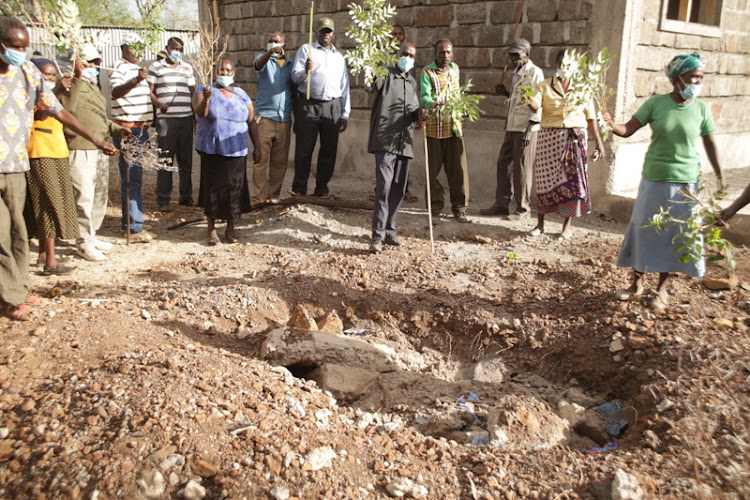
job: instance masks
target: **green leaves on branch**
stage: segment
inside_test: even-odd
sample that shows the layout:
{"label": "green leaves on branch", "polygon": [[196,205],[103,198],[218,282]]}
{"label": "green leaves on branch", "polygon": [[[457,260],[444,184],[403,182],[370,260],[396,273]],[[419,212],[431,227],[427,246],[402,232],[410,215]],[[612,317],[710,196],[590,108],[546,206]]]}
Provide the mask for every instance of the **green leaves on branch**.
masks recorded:
{"label": "green leaves on branch", "polygon": [[57,49],[61,52],[66,52],[73,51],[77,56],[77,49],[79,45],[83,43],[81,36],[82,23],[80,18],[78,5],[72,0],[57,0],[56,11],[49,12],[49,23],[54,35],[54,43]]}
{"label": "green leaves on branch", "polygon": [[690,203],[694,204],[691,217],[686,220],[675,218],[670,212],[670,208],[665,209],[661,207],[659,213],[655,214],[645,227],[652,227],[664,232],[669,224],[675,224],[679,226],[680,232],[673,238],[672,242],[675,246],[675,254],[679,255],[679,260],[684,263],[700,261],[705,256],[706,261],[709,266],[714,266],[723,261],[734,271],[737,266],[731,250],[733,244],[722,237],[718,216],[721,208],[716,200],[722,197],[726,187],[710,196],[706,194],[706,188],[702,187],[694,192],[687,190],[682,190],[678,192],[687,199],[680,203]]}
{"label": "green leaves on branch", "polygon": [[586,106],[590,101],[594,102],[600,133],[604,141],[611,135],[611,127],[603,120],[603,111],[607,109],[607,102],[614,91],[606,86],[606,74],[612,58],[605,46],[595,58],[588,58],[586,53],[579,54],[575,49],[566,51],[561,65],[562,78],[571,81],[565,95],[566,105],[572,108]]}
{"label": "green leaves on branch", "polygon": [[385,3],[385,0],[364,0],[364,7],[354,3],[348,5],[353,24],[347,26],[346,35],[356,42],[356,47],[346,52],[346,58],[350,67],[350,72],[355,75],[364,73],[365,85],[370,85],[378,77],[385,77],[387,72],[386,68],[395,64],[397,60],[398,43],[391,35],[392,27],[387,21],[397,13],[395,7]]}
{"label": "green leaves on branch", "polygon": [[137,0],[136,3],[141,19],[136,27],[136,31],[141,40],[129,44],[130,50],[139,58],[144,54],[147,49],[154,53],[158,52],[162,48],[161,43],[162,35],[165,30],[165,26],[162,13],[164,0]]}
{"label": "green leaves on branch", "polygon": [[469,92],[473,85],[471,79],[464,86],[460,86],[457,90],[447,87],[441,91],[437,97],[436,102],[441,104],[437,105],[441,111],[450,113],[451,119],[455,122],[461,121],[465,118],[473,122],[477,121],[483,112],[479,107],[479,103],[486,97],[480,94],[470,94]]}

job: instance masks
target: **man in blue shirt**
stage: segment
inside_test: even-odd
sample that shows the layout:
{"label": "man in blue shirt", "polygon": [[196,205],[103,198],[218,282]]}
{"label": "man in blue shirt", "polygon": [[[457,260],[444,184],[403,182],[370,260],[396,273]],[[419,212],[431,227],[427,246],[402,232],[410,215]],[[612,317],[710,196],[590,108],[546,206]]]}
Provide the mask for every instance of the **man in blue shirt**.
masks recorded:
{"label": "man in blue shirt", "polygon": [[261,147],[261,160],[253,164],[253,177],[251,195],[251,201],[253,205],[260,203],[269,198],[278,198],[287,168],[290,143],[293,83],[291,78],[292,62],[285,58],[285,35],[277,31],[270,34],[265,52],[256,55],[254,65],[258,74],[257,95],[255,103],[256,109],[256,119]]}
{"label": "man in blue shirt", "polygon": [[[296,132],[295,173],[291,194],[298,196],[306,195],[308,178],[310,173],[312,156],[319,135],[320,145],[317,166],[315,196],[329,196],[328,183],[333,175],[336,159],[339,134],[346,130],[350,112],[349,80],[347,67],[343,54],[333,45],[334,33],[334,23],[332,19],[325,17],[318,20],[317,31],[317,41],[310,45],[304,44],[297,50],[292,70],[292,79],[297,87],[298,97]],[[310,72],[310,97],[306,98],[308,71]]]}

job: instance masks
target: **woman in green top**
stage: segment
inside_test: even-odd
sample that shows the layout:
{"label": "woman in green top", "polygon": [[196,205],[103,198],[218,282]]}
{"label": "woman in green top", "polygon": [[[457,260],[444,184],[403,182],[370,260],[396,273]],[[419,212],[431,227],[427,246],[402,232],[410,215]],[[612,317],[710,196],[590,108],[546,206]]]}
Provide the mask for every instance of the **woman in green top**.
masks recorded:
{"label": "woman in green top", "polygon": [[698,53],[673,57],[666,70],[674,89],[670,93],[649,98],[626,124],[614,124],[609,116],[605,114],[605,120],[612,125],[614,134],[626,138],[648,123],[652,129],[652,137],[644,162],[641,182],[631,218],[617,261],[618,266],[634,268],[631,287],[616,293],[620,301],[643,295],[645,272],[659,272],[656,297],[650,303],[654,309],[664,309],[668,302],[667,286],[670,272],[680,272],[693,277],[701,277],[705,271],[704,260],[681,262],[675,251],[676,242],[672,241],[684,228],[677,224],[669,224],[666,231],[660,231],[653,227],[644,227],[661,208],[669,209],[673,217],[684,220],[690,217],[693,207],[679,191],[697,189],[701,169],[698,147],[700,137],[720,186],[723,181],[713,136],[714,124],[708,105],[697,98],[702,88],[705,62]]}

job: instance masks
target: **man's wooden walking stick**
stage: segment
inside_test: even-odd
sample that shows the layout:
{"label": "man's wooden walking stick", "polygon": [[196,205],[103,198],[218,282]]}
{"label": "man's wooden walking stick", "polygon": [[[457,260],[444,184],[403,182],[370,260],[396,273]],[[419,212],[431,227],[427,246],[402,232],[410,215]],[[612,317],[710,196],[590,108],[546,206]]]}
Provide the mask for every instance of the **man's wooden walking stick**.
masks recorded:
{"label": "man's wooden walking stick", "polygon": [[432,254],[435,255],[435,247],[433,229],[433,225],[431,205],[431,199],[430,178],[428,149],[427,138],[426,123],[422,124],[424,142],[426,185],[426,198],[428,217],[429,229]]}
{"label": "man's wooden walking stick", "polygon": [[126,245],[130,245],[131,240],[130,219],[130,163],[127,163],[126,168],[126,231]]}
{"label": "man's wooden walking stick", "polygon": [[[312,53],[313,49],[312,45],[313,41],[313,28],[314,6],[314,0],[311,3],[310,13],[309,28],[309,40],[308,59],[312,59]],[[309,100],[310,98],[310,84],[311,70],[307,70],[307,80],[306,99]]]}
{"label": "man's wooden walking stick", "polygon": [[[511,42],[512,44],[516,39],[518,29],[521,19],[526,0],[521,0],[517,17],[514,27],[514,30],[512,35]],[[510,57],[509,53],[506,55],[504,67],[500,77],[500,83],[502,83],[510,61]]]}

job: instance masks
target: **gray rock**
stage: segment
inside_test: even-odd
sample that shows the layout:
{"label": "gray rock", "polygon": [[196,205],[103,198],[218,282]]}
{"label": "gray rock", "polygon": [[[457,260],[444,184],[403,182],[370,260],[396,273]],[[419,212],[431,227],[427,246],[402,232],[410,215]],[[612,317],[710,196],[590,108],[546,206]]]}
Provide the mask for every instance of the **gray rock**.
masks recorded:
{"label": "gray rock", "polygon": [[206,489],[201,485],[194,480],[190,480],[186,485],[182,493],[185,500],[202,500],[206,495]]}
{"label": "gray rock", "polygon": [[472,367],[471,374],[472,378],[478,382],[500,384],[504,381],[505,375],[509,371],[500,358],[494,358],[479,361]]}
{"label": "gray rock", "polygon": [[261,347],[261,357],[276,365],[291,366],[296,364],[321,366],[330,363],[357,367],[381,372],[390,372],[399,369],[395,360],[395,351],[385,346],[370,343],[343,335],[318,331],[284,328],[276,329],[270,332]]}
{"label": "gray rock", "polygon": [[305,458],[306,464],[311,470],[316,471],[325,468],[330,468],[332,465],[332,461],[337,455],[335,451],[330,447],[326,446],[324,447],[316,448],[308,453]]}
{"label": "gray rock", "polygon": [[404,477],[399,477],[390,482],[386,487],[386,489],[390,496],[398,498],[423,498],[428,494],[428,490],[423,486],[415,483],[409,479]]}
{"label": "gray rock", "polygon": [[269,495],[276,500],[288,500],[291,496],[289,488],[285,486],[279,486],[277,485],[269,491]]}
{"label": "gray rock", "polygon": [[609,351],[613,353],[621,351],[625,348],[622,340],[618,338],[612,341],[609,346]]}
{"label": "gray rock", "polygon": [[611,496],[612,500],[640,500],[644,498],[644,494],[637,479],[632,475],[618,468],[615,473],[614,479],[612,485]]}
{"label": "gray rock", "polygon": [[154,498],[158,497],[164,493],[166,487],[163,475],[158,471],[154,469],[145,469],[136,483],[142,495],[148,498]]}
{"label": "gray rock", "polygon": [[327,363],[310,373],[307,378],[315,381],[321,389],[330,391],[337,399],[350,399],[355,398],[364,392],[373,380],[377,378],[378,372],[352,366],[348,366],[337,364]]}
{"label": "gray rock", "polygon": [[181,455],[177,454],[171,454],[166,458],[159,464],[159,468],[164,471],[171,469],[176,467],[180,469],[185,465],[185,457]]}

